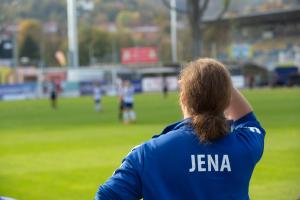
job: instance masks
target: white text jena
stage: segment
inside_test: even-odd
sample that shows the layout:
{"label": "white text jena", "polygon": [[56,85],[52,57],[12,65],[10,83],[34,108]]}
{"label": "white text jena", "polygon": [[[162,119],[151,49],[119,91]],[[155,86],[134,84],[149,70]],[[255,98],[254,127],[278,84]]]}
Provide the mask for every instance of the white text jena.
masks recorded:
{"label": "white text jena", "polygon": [[196,155],[191,155],[191,167],[189,170],[189,172],[193,172],[197,171],[199,172],[214,171],[218,171],[222,172],[226,170],[229,172],[231,171],[229,156],[225,154],[220,156],[216,154],[214,155],[207,154],[209,155],[202,154],[198,154]]}

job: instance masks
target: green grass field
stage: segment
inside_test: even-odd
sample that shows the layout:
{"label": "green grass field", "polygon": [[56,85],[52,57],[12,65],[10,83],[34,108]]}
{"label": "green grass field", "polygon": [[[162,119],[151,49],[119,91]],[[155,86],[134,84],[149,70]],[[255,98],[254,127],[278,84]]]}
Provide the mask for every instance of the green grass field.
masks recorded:
{"label": "green grass field", "polygon": [[[59,99],[59,110],[54,111],[50,109],[48,100],[34,100],[10,102],[0,102],[0,196],[8,196],[22,200],[51,200],[55,199],[72,200],[92,199],[99,185],[105,181],[121,163],[121,159],[136,145],[151,138],[153,134],[158,133],[169,123],[181,119],[176,93],[171,95],[166,100],[159,94],[136,95],[136,109],[138,117],[138,123],[127,126],[120,124],[117,119],[117,98],[109,97],[104,97],[103,102],[104,110],[101,114],[94,112],[92,99],[87,97],[74,99]],[[300,195],[300,89],[261,89],[263,90],[243,91],[252,104],[258,117],[267,131],[264,156],[255,170],[250,187],[250,199],[273,200],[296,200]]]}

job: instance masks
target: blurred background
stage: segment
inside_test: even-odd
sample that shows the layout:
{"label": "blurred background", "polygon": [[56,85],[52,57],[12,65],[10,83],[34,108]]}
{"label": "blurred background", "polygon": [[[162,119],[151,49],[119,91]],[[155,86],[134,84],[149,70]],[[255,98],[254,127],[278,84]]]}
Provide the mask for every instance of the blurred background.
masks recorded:
{"label": "blurred background", "polygon": [[[180,71],[186,63],[199,57],[211,57],[223,62],[230,71],[234,85],[240,88],[253,105],[268,133],[266,140],[265,156],[255,172],[250,188],[250,199],[296,199],[300,197],[300,70],[300,0],[127,0],[0,0],[0,195],[20,199],[92,199],[99,185],[107,179],[132,147],[148,139],[169,123],[181,119],[177,94],[178,87],[177,80]],[[137,115],[137,123],[125,126],[118,121],[118,91],[122,80],[130,80],[135,90],[135,108]],[[98,113],[94,111],[93,99],[95,83],[100,84],[103,111]],[[57,109],[52,109],[48,101],[54,87],[57,94]]]}

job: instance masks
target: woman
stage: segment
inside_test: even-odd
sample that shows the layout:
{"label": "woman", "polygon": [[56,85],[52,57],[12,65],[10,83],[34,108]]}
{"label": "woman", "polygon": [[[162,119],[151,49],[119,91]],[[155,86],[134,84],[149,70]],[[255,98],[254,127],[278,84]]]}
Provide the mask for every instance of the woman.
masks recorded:
{"label": "woman", "polygon": [[130,81],[126,80],[125,82],[124,80],[124,85],[123,85],[120,98],[122,102],[123,118],[123,122],[124,124],[128,124],[132,122],[135,122],[136,118],[136,115],[134,111],[134,88],[131,84]]}
{"label": "woman", "polygon": [[[162,199],[181,199],[185,200],[200,199],[244,200],[249,199],[248,192],[250,179],[255,166],[262,156],[265,132],[257,120],[248,102],[237,90],[233,89],[229,73],[222,64],[214,60],[205,58],[192,62],[182,71],[180,81],[180,104],[184,120],[166,127],[160,135],[137,147],[124,159],[122,164],[108,181],[100,187],[96,195],[95,200],[110,199],[124,199],[128,200],[135,199],[155,200]],[[227,119],[233,120],[231,131]]]}
{"label": "woman", "polygon": [[94,84],[93,93],[95,106],[95,110],[96,112],[100,112],[102,110],[101,103],[102,95],[101,90],[100,83],[95,82]]}
{"label": "woman", "polygon": [[50,85],[50,100],[52,109],[56,109],[57,108],[57,104],[58,90],[58,85],[54,82],[56,81],[52,81]]}

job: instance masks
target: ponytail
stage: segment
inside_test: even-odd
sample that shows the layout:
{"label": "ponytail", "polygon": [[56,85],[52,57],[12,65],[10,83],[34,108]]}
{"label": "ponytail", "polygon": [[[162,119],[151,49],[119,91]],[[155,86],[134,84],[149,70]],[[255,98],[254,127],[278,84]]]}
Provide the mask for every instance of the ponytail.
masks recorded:
{"label": "ponytail", "polygon": [[218,115],[208,114],[206,113],[202,115],[196,115],[192,117],[192,126],[193,126],[196,133],[202,144],[203,143],[208,143],[216,140],[223,137],[224,136],[228,133],[229,128],[225,118],[223,114]]}
{"label": "ponytail", "polygon": [[226,135],[229,131],[224,114],[225,109],[227,108],[231,100],[232,84],[229,72],[223,64],[208,58],[202,58],[190,63],[181,73],[180,80],[180,102],[183,109],[192,119],[191,123],[198,137],[202,143],[210,143]]}

